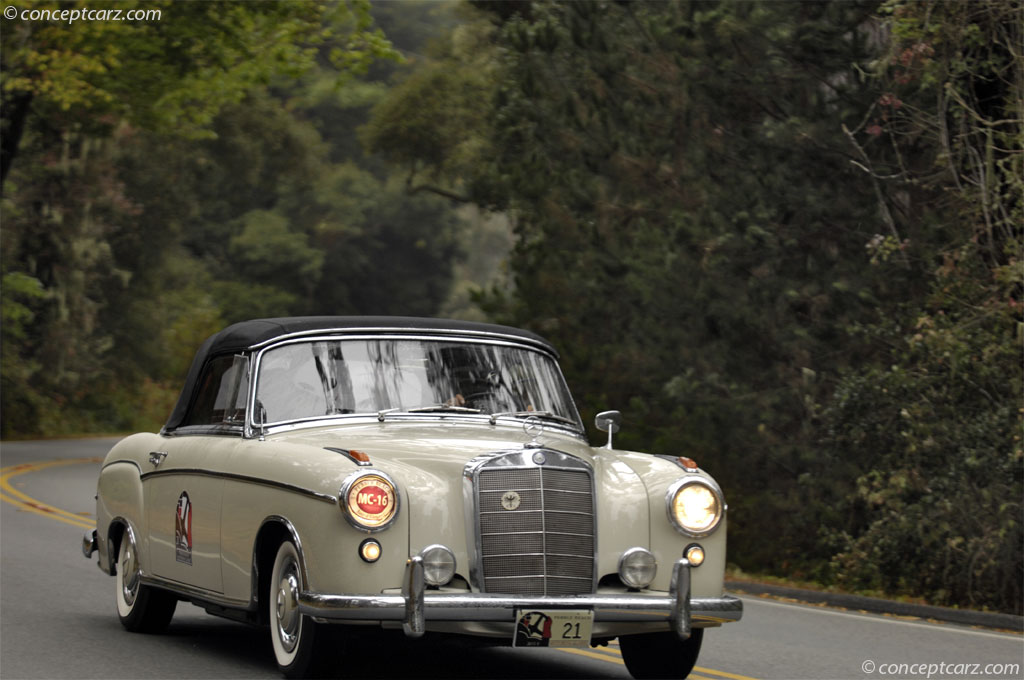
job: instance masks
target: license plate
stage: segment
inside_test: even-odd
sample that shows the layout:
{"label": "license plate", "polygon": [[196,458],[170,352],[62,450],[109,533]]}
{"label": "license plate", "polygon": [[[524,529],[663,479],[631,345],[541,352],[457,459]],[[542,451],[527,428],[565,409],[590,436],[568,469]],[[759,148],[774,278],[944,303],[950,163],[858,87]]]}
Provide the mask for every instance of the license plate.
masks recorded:
{"label": "license plate", "polygon": [[512,646],[519,647],[589,647],[593,620],[593,611],[585,610],[517,610],[516,615],[516,628]]}

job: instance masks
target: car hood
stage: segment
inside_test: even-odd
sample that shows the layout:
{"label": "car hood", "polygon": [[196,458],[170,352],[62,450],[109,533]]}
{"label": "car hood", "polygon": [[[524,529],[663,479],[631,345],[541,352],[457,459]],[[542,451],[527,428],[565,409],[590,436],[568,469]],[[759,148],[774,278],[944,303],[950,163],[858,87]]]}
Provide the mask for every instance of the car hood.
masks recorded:
{"label": "car hood", "polygon": [[[521,426],[444,422],[418,423],[386,422],[325,428],[278,434],[267,438],[283,448],[300,447],[310,454],[314,448],[321,454],[303,456],[306,470],[318,476],[324,493],[337,494],[345,478],[358,470],[377,469],[390,475],[399,487],[404,512],[409,517],[410,552],[436,542],[460,542],[465,535],[466,513],[469,501],[463,479],[467,463],[477,458],[500,452],[524,451],[524,444],[532,441]],[[637,529],[646,533],[646,513],[637,514],[635,499],[646,498],[646,488],[636,465],[629,464],[630,456],[642,457],[648,465],[662,463],[650,456],[592,448],[579,438],[556,433],[543,433],[537,438],[542,447],[576,456],[593,466],[599,494],[634,500],[608,504],[605,511],[623,515],[615,521],[639,522]],[[328,448],[362,451],[369,456],[371,467],[360,467],[342,454],[329,452]],[[318,461],[313,470],[308,463]]]}
{"label": "car hood", "polygon": [[[500,452],[523,451],[524,444],[531,441],[521,426],[474,424],[441,421],[428,423],[386,422],[313,429],[275,435],[271,439],[287,446],[297,445],[307,450],[326,451],[332,449],[363,452],[369,456],[372,467],[388,473],[403,486],[411,488],[425,485],[435,491],[437,483],[458,483],[468,462],[476,458]],[[581,439],[556,433],[542,433],[537,441],[544,447],[582,458],[589,463],[594,464],[594,450]],[[357,469],[356,465],[335,452],[332,456],[317,456],[316,460],[322,461],[321,479],[333,479],[339,469]],[[345,460],[345,464],[338,465],[337,458]]]}

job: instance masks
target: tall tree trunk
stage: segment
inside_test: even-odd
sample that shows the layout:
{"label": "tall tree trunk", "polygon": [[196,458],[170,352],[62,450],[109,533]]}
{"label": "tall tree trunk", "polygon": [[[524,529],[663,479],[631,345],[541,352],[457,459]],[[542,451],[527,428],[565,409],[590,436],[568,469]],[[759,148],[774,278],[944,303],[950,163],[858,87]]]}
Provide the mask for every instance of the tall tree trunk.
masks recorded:
{"label": "tall tree trunk", "polygon": [[3,125],[0,131],[0,193],[18,150],[30,109],[32,98],[32,93],[24,93],[7,100],[2,107],[2,117]]}

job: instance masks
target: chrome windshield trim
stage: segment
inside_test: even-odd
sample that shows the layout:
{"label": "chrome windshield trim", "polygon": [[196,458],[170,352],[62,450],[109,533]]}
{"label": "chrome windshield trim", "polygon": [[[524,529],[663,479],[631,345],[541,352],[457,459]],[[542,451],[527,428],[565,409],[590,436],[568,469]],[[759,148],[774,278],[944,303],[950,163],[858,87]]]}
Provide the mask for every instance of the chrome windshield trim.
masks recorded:
{"label": "chrome windshield trim", "polygon": [[239,474],[222,472],[196,468],[172,468],[164,470],[155,470],[141,474],[140,478],[144,481],[153,477],[179,475],[199,476],[217,478],[275,488],[307,496],[328,503],[335,504],[339,501],[335,496],[283,482]]}
{"label": "chrome windshield trim", "polygon": [[426,332],[423,328],[379,327],[370,327],[352,328],[317,329],[284,334],[250,346],[248,350],[262,350],[270,345],[293,340],[306,340],[319,336],[335,338],[340,336],[353,337],[369,337],[378,339],[391,337],[448,340],[459,338],[477,341],[491,339],[540,350],[556,359],[558,355],[548,344],[535,341],[523,336],[496,332],[455,329],[432,329]]}
{"label": "chrome windshield trim", "polygon": [[[388,414],[384,422],[388,424],[397,423],[435,423],[439,422],[481,425],[491,427],[502,427],[513,428],[522,433],[522,420],[499,419],[496,425],[490,425],[488,414],[470,414],[439,412],[431,413],[418,413],[396,412]],[[347,414],[323,416],[280,423],[265,427],[263,432],[264,436],[304,429],[346,425],[351,424],[373,424],[378,425],[382,423],[376,413]],[[584,432],[552,421],[545,421],[545,435],[558,434],[569,436],[584,442],[588,441]],[[249,438],[255,438],[258,434],[255,427]]]}
{"label": "chrome windshield trim", "polygon": [[[408,335],[401,329],[340,329],[335,332],[319,330],[284,335],[250,347],[255,353],[254,359],[249,362],[250,372],[243,437],[249,439],[302,427],[317,426],[371,417],[380,423],[380,412],[325,415],[266,424],[254,421],[259,372],[263,357],[267,351],[290,344],[336,340],[342,337],[346,340],[411,340],[448,342],[459,339],[476,344],[483,344],[537,351],[549,357],[553,363],[571,408],[576,417],[575,424],[569,418],[544,420],[545,425],[568,433],[583,441],[588,440],[574,399],[558,363],[558,356],[547,347],[519,337],[481,332],[452,331],[451,335],[424,332],[420,329],[408,329]],[[425,422],[435,422],[438,418],[450,421],[470,417],[473,422],[490,420],[491,414],[469,414],[442,412],[429,413],[388,412],[387,420],[420,418]],[[522,420],[517,418],[513,420],[521,427]],[[498,423],[507,419],[503,416],[498,416]]]}

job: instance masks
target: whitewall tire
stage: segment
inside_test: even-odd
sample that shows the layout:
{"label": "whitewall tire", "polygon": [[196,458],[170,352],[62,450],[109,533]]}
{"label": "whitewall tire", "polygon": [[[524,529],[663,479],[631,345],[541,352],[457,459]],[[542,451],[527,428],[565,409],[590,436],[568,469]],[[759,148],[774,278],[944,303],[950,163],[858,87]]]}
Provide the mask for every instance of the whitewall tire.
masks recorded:
{"label": "whitewall tire", "polygon": [[155,633],[162,631],[172,619],[177,603],[176,598],[169,593],[141,583],[141,569],[136,541],[133,530],[128,526],[124,532],[118,549],[115,582],[115,597],[119,620],[128,631],[137,632]]}

